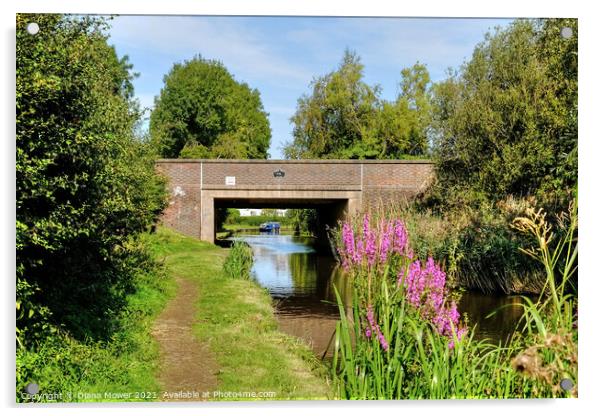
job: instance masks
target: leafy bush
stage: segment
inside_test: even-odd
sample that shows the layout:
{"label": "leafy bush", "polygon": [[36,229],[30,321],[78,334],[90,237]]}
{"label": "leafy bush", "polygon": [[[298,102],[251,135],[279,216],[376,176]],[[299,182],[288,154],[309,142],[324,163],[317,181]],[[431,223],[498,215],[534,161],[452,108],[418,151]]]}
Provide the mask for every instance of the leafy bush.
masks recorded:
{"label": "leafy bush", "polygon": [[[158,392],[160,388],[154,376],[158,370],[159,354],[158,348],[151,335],[151,328],[155,317],[163,308],[168,298],[173,294],[175,287],[173,280],[169,279],[164,270],[148,256],[148,248],[146,242],[137,248],[138,261],[147,265],[146,270],[138,270],[133,279],[131,293],[125,295],[124,305],[119,314],[111,319],[114,329],[109,340],[77,340],[61,329],[56,331],[53,336],[40,340],[31,348],[16,348],[16,400],[20,402],[41,401],[53,401],[52,397],[31,397],[24,394],[25,387],[32,382],[38,384],[41,393],[60,393],[55,402],[111,401],[103,395],[107,392]],[[152,395],[145,397],[132,397],[114,401],[135,400],[133,401],[156,400],[158,396]],[[94,318],[84,311],[80,311],[82,315],[81,320]],[[87,396],[78,393],[87,393],[91,395]]]}
{"label": "leafy bush", "polygon": [[[78,338],[109,339],[115,328],[116,317],[126,305],[125,296],[133,291],[136,275],[147,266],[137,253],[136,236],[153,225],[165,205],[165,182],[154,173],[154,158],[147,145],[136,138],[133,133],[140,114],[137,103],[133,101],[132,72],[126,56],[121,59],[107,42],[107,19],[86,16],[72,17],[40,14],[32,15],[18,14],[16,36],[16,177],[17,331],[19,344],[26,349],[60,329]],[[39,23],[40,32],[33,37],[26,30],[26,24],[32,21]]]}
{"label": "leafy bush", "polygon": [[[529,195],[536,196],[547,209],[557,208],[556,212],[561,211],[572,197],[572,191],[577,182],[577,19],[551,19],[533,20],[517,19],[507,27],[497,29],[476,46],[471,59],[447,79],[433,86],[434,129],[435,133],[434,160],[436,164],[437,180],[431,191],[437,203],[445,211],[451,206],[478,206],[483,202],[496,202],[510,195],[519,198]],[[564,39],[560,34],[562,27],[570,27],[574,33],[570,39]]]}
{"label": "leafy bush", "polygon": [[412,247],[417,257],[422,258],[432,257],[445,268],[451,286],[488,292],[519,293],[539,293],[544,283],[542,268],[538,263],[520,253],[519,248],[527,243],[527,238],[510,226],[512,219],[534,204],[534,200],[518,200],[509,198],[496,206],[481,206],[480,210],[467,206],[463,210],[457,209],[449,211],[443,215],[417,204],[398,203],[378,206],[371,211],[372,221],[385,217],[402,218],[410,236]]}
{"label": "leafy bush", "polygon": [[318,235],[320,228],[320,223],[319,214],[317,209],[307,208],[309,209],[288,209],[286,216],[296,234],[301,234]]}

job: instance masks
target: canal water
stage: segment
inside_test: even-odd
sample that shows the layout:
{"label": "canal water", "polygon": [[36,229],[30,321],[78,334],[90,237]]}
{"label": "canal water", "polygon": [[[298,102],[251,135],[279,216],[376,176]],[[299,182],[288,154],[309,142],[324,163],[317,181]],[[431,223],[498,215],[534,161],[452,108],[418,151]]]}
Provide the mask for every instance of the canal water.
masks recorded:
{"label": "canal water", "polygon": [[[326,351],[329,356],[333,347],[328,348],[339,315],[333,285],[344,299],[350,295],[350,283],[331,256],[317,252],[312,245],[315,239],[290,235],[260,234],[237,234],[234,239],[243,240],[251,246],[254,254],[254,262],[252,273],[259,284],[267,289],[275,301],[277,317],[281,330],[305,340],[320,358]],[[463,293],[458,305],[460,312],[468,315],[470,325],[476,325],[475,338],[489,338],[495,341],[506,339],[513,331],[522,313],[522,308],[514,304],[519,302],[521,298],[510,296],[487,295],[479,293],[468,292]],[[495,310],[499,311],[491,317],[486,317]]]}

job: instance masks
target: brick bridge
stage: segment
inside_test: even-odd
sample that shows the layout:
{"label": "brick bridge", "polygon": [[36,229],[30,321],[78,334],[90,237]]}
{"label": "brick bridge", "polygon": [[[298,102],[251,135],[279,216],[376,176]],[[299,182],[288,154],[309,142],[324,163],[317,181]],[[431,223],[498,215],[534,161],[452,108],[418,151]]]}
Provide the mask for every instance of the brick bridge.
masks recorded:
{"label": "brick bridge", "polygon": [[167,177],[170,200],[163,216],[164,225],[191,236],[214,243],[215,233],[215,209],[220,208],[318,208],[320,223],[332,226],[347,213],[351,214],[376,203],[412,197],[422,189],[431,178],[433,167],[431,161],[417,160],[227,160],[161,159],[156,162],[157,169]]}

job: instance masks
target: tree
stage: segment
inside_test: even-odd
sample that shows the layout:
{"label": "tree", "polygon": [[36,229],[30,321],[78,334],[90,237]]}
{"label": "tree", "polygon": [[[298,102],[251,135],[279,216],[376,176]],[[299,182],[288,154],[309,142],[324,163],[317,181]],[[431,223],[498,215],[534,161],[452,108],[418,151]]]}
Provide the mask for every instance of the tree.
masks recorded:
{"label": "tree", "polygon": [[295,234],[306,234],[317,235],[320,230],[320,224],[318,210],[313,208],[306,209],[288,209],[286,213],[286,221],[290,223],[294,230]]}
{"label": "tree", "polygon": [[427,128],[430,122],[430,98],[428,90],[430,79],[426,67],[418,63],[411,68],[401,70],[401,91],[395,102],[389,102],[380,98],[381,89],[378,85],[370,86],[363,81],[363,65],[358,55],[351,51],[346,50],[338,69],[324,76],[314,79],[311,84],[312,94],[302,96],[298,101],[296,114],[290,119],[294,124],[293,141],[285,147],[285,155],[290,158],[334,158],[351,159],[396,158],[412,155],[421,155],[427,151]]}
{"label": "tree", "polygon": [[171,158],[183,157],[188,158],[267,158],[271,135],[267,114],[263,108],[259,92],[246,84],[237,82],[220,62],[196,57],[183,63],[176,63],[164,78],[164,86],[155,101],[155,106],[150,118],[150,130],[153,143],[161,156]]}
{"label": "tree", "polygon": [[[133,101],[132,72],[127,57],[119,58],[114,49],[107,44],[107,21],[99,18],[36,14],[32,15],[18,14],[16,34],[16,179],[17,321],[18,339],[26,345],[50,327],[61,327],[80,337],[106,336],[143,261],[144,253],[133,247],[133,238],[154,223],[165,204],[164,183],[155,173],[153,158],[146,145],[133,137],[134,126],[139,116],[137,103]],[[37,22],[41,30],[35,35],[28,34],[26,27],[29,22]]]}
{"label": "tree", "polygon": [[402,158],[408,155],[426,155],[429,149],[428,134],[431,123],[431,111],[430,76],[425,65],[417,63],[410,68],[404,68],[401,72],[400,93],[395,102],[388,102],[382,99],[377,117],[376,138],[382,143],[379,158]]}
{"label": "tree", "polygon": [[290,119],[294,123],[293,140],[285,149],[286,156],[290,158],[343,158],[345,152],[349,158],[361,156],[352,151],[353,146],[371,148],[369,132],[374,121],[378,103],[378,86],[372,87],[363,82],[363,67],[358,56],[353,52],[346,50],[338,69],[324,76],[316,78],[311,82],[312,96],[303,95],[298,101],[296,114]]}
{"label": "tree", "polygon": [[240,222],[241,217],[239,209],[228,208],[227,211],[226,217],[224,223],[229,224],[235,224]]}
{"label": "tree", "polygon": [[279,217],[277,209],[269,208],[263,208],[261,212],[261,214],[262,216],[270,218],[274,220],[278,218]]}
{"label": "tree", "polygon": [[[498,29],[475,48],[472,59],[464,64],[460,70],[433,88],[435,122],[437,182],[435,191],[443,202],[461,198],[476,201],[496,201],[510,195],[518,196],[533,195],[551,203],[557,199],[562,207],[576,184],[577,175],[577,22],[573,19],[546,19],[541,21],[517,20],[505,29]],[[563,39],[560,32],[563,27],[573,28],[572,39]]]}

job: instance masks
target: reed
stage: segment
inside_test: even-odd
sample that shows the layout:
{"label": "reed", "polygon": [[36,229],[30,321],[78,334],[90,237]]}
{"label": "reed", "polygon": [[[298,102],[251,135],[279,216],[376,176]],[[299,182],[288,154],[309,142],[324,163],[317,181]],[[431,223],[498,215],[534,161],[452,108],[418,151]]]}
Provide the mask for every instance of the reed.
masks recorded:
{"label": "reed", "polygon": [[248,244],[242,241],[234,241],[230,249],[230,251],[224,262],[223,267],[224,272],[228,277],[236,279],[250,279],[251,274],[250,273],[253,263],[253,254],[252,250]]}

